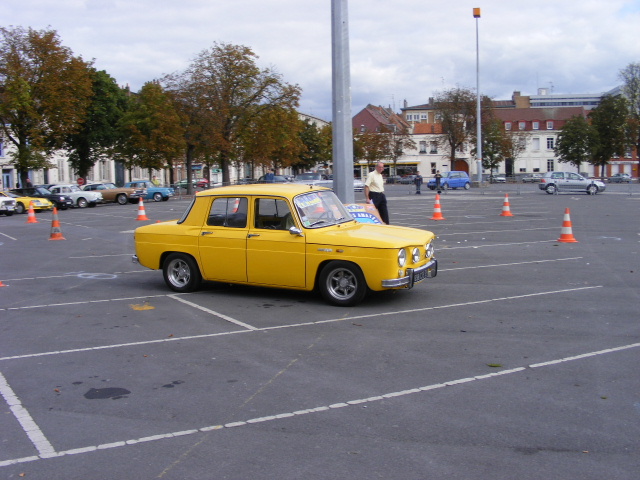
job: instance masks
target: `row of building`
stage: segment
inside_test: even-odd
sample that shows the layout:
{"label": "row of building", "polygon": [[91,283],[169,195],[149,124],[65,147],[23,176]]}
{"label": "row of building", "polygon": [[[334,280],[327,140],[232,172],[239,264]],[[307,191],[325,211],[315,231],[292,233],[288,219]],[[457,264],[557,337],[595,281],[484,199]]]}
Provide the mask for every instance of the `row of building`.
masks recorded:
{"label": "row of building", "polygon": [[[501,121],[505,131],[519,131],[526,147],[515,159],[507,159],[495,172],[482,171],[484,175],[499,174],[516,177],[556,170],[578,172],[576,167],[559,161],[554,149],[561,130],[567,121],[575,116],[586,116],[590,110],[598,105],[603,96],[620,94],[619,87],[611,91],[599,94],[578,94],[566,95],[549,93],[549,89],[539,89],[538,95],[524,96],[519,91],[514,92],[511,99],[493,101],[494,116]],[[400,114],[394,113],[391,109],[369,105],[354,117],[353,125],[356,131],[375,131],[398,128],[407,130],[415,144],[414,150],[406,150],[395,164],[395,171],[389,174],[404,175],[420,171],[423,176],[433,174],[437,171],[464,170],[476,179],[476,158],[471,153],[475,145],[468,144],[456,151],[455,160],[450,160],[448,151],[441,151],[442,126],[437,121],[437,113],[434,100],[430,99],[427,104],[412,106],[404,105]],[[616,173],[626,173],[638,178],[638,157],[635,149],[630,148],[623,157],[611,159],[606,168],[605,176],[610,176]],[[579,172],[595,178],[601,174],[593,165],[583,164]]]}
{"label": "row of building", "polygon": [[[566,95],[552,94],[546,89],[540,89],[537,95],[525,96],[516,91],[510,100],[493,101],[495,116],[503,123],[505,130],[521,131],[526,142],[525,150],[516,158],[507,160],[496,172],[483,171],[484,175],[500,173],[515,177],[555,170],[577,171],[576,167],[559,162],[554,150],[559,133],[567,120],[577,115],[585,115],[591,109],[597,106],[604,95],[619,93],[618,89],[601,94]],[[430,99],[427,104],[412,106],[405,103],[400,113],[394,113],[391,108],[369,105],[353,117],[354,132],[380,131],[384,128],[398,128],[408,132],[416,147],[405,151],[396,162],[386,161],[385,174],[390,175],[407,175],[420,171],[423,176],[433,175],[437,171],[462,170],[477,178],[477,162],[472,153],[473,145],[469,144],[458,150],[453,161],[441,146],[442,129],[437,120],[434,100]],[[129,171],[120,163],[106,158],[97,162],[85,180],[89,182],[113,182],[120,185],[127,181],[148,178],[148,171],[137,167]],[[68,162],[65,152],[59,152],[52,160],[53,168],[29,172],[29,176],[33,184],[66,183],[76,183],[77,176]],[[637,151],[630,149],[624,157],[612,159],[607,167],[606,176],[624,172],[637,179],[639,173]],[[0,188],[12,188],[19,185],[18,173],[10,162],[9,146],[0,139],[0,165],[2,172]],[[354,159],[354,176],[364,178],[370,169],[369,164]],[[231,171],[231,179],[241,179],[252,174],[257,177],[262,172],[249,172],[245,166]],[[187,178],[187,173],[184,165],[175,165],[174,178],[176,182]],[[592,165],[583,165],[579,171],[589,176],[601,176]],[[219,171],[206,172],[213,185],[222,179]],[[167,171],[153,172],[162,183],[168,183],[169,176]],[[320,126],[327,122],[307,114],[300,116]],[[202,165],[193,165],[192,177],[202,177]],[[290,174],[294,172],[284,171],[277,173]]]}

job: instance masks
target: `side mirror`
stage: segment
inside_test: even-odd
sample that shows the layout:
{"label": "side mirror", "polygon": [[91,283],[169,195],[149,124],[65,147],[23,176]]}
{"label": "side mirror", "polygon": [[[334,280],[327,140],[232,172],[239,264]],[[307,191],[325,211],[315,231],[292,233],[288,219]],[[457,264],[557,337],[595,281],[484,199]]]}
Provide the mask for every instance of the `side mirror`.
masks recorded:
{"label": "side mirror", "polygon": [[302,231],[297,227],[295,226],[293,226],[289,228],[289,231],[291,235],[294,235],[303,237]]}

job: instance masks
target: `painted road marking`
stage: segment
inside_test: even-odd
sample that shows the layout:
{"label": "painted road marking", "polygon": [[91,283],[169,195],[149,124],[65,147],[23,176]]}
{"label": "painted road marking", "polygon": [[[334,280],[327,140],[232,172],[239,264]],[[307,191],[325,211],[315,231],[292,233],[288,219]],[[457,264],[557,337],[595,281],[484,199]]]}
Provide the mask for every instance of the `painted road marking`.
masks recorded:
{"label": "painted road marking", "polygon": [[[359,319],[381,317],[411,313],[475,305],[548,295],[578,292],[601,288],[603,286],[588,286],[559,290],[533,293],[466,302],[437,306],[432,306],[412,309],[351,316],[292,324],[279,325],[275,326],[240,330],[217,333],[165,338],[121,344],[116,344],[65,350],[45,352],[4,357],[0,357],[0,361],[20,359],[101,350],[155,344],[166,342],[202,339],[226,335],[274,330],[332,323]],[[39,307],[20,307],[24,308],[41,308]],[[132,300],[132,298],[116,300]],[[151,297],[134,297],[139,298],[153,298]]]}
{"label": "painted road marking", "polygon": [[259,329],[255,327],[218,312],[212,310],[192,302],[186,300],[178,296],[174,295],[170,295],[168,297],[210,314],[218,317],[229,322],[247,329],[252,330],[256,330]]}
{"label": "painted road marking", "polygon": [[329,411],[404,396],[417,394],[449,387],[455,387],[477,381],[481,381],[526,371],[526,369],[548,367],[567,362],[580,360],[640,347],[640,342],[601,350],[530,365],[469,377],[465,377],[435,384],[398,391],[365,398],[348,400],[327,405],[243,420],[222,424],[212,425],[194,429],[173,432],[126,440],[56,452],[53,447],[37,455],[0,461],[0,467],[13,465],[68,455],[84,454],[106,449],[123,447],[147,442],[163,440],[201,433],[212,432],[229,428],[235,428],[265,422]]}
{"label": "painted road marking", "polygon": [[13,414],[37,450],[40,458],[46,458],[55,455],[55,450],[28,412],[23,406],[21,402],[7,382],[3,374],[0,371],[0,394],[4,399]]}

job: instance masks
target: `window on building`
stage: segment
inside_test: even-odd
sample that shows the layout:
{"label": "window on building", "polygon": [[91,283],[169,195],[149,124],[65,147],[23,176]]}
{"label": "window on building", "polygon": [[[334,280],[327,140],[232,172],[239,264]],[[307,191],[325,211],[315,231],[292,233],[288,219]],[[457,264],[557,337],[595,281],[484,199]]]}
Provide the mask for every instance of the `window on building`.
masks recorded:
{"label": "window on building", "polygon": [[420,118],[421,118],[422,121],[426,121],[427,119],[427,114],[421,114]]}
{"label": "window on building", "polygon": [[422,153],[426,153],[426,141],[420,141],[419,144],[419,152]]}
{"label": "window on building", "polygon": [[434,175],[435,175],[437,167],[435,162],[431,162],[430,164],[431,174]]}
{"label": "window on building", "polygon": [[550,172],[555,170],[555,163],[553,159],[548,159],[547,162],[547,171],[549,171]]}
{"label": "window on building", "polygon": [[0,140],[0,157],[4,157],[4,144],[2,140]]}
{"label": "window on building", "polygon": [[554,122],[552,121],[547,121],[546,124],[547,129],[549,130],[553,130],[554,128]]}
{"label": "window on building", "polygon": [[547,143],[547,149],[550,150],[554,149],[554,138],[552,137],[547,137],[546,141]]}
{"label": "window on building", "polygon": [[518,124],[519,131],[520,130],[525,130],[526,126],[526,123],[524,121],[520,121]]}
{"label": "window on building", "polygon": [[536,137],[532,138],[532,149],[535,151],[539,151],[540,149],[540,138]]}
{"label": "window on building", "polygon": [[511,130],[512,128],[512,123],[510,122],[505,122],[505,130]]}
{"label": "window on building", "polygon": [[438,152],[437,146],[437,142],[433,141],[431,141],[430,144],[430,154],[437,154]]}
{"label": "window on building", "polygon": [[535,130],[539,130],[540,125],[538,121],[533,121],[532,124],[532,129]]}

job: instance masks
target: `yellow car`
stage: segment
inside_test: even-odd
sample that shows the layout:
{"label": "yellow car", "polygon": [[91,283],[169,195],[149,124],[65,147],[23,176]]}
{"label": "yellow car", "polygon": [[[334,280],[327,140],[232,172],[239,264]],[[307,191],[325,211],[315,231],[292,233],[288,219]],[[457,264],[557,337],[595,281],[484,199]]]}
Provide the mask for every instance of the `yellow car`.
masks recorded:
{"label": "yellow car", "polygon": [[53,210],[53,203],[46,198],[42,198],[25,196],[9,192],[0,192],[0,196],[4,197],[13,198],[15,201],[15,213],[21,214],[28,211],[31,202],[35,211]]}
{"label": "yellow car", "polygon": [[143,226],[135,230],[135,253],[133,261],[151,269],[162,269],[165,281],[169,288],[177,292],[191,292],[198,288],[202,280],[310,291],[317,288],[327,302],[340,306],[352,306],[363,300],[368,291],[408,288],[438,273],[433,244],[435,236],[432,232],[412,228],[356,222],[332,190],[301,184],[254,184],[224,187],[198,192],[180,219]]}

